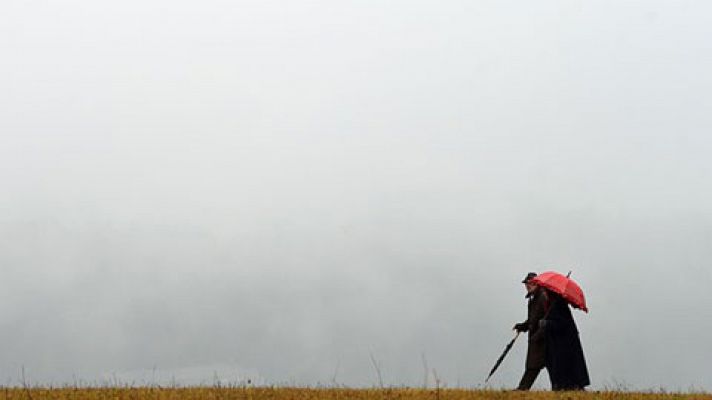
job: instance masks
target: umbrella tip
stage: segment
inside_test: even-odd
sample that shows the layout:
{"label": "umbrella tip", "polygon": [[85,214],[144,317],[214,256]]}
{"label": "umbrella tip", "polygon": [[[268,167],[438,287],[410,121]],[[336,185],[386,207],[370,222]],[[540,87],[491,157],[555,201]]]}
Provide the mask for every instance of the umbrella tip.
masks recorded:
{"label": "umbrella tip", "polygon": [[572,272],[571,270],[567,273],[566,277],[569,278],[571,276]]}

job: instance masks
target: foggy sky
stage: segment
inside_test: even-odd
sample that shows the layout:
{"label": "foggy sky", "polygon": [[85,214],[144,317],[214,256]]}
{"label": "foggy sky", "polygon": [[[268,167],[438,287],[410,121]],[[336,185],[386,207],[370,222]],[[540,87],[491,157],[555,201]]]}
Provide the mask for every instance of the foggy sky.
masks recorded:
{"label": "foggy sky", "polygon": [[[387,385],[434,385],[433,369],[447,386],[477,387],[511,336],[511,325],[525,318],[526,306],[521,279],[528,271],[569,270],[586,291],[590,314],[574,311],[594,388],[710,390],[712,249],[712,135],[712,25],[708,24],[712,5],[702,1],[350,1],[89,1],[5,0],[0,6],[0,295],[0,384],[19,385],[22,368],[31,383],[176,382],[185,384],[254,381],[263,384],[333,384],[368,387],[379,382],[371,358],[376,359]],[[492,380],[494,386],[514,387],[523,371],[525,343],[520,341]],[[536,387],[550,387],[543,373]]]}

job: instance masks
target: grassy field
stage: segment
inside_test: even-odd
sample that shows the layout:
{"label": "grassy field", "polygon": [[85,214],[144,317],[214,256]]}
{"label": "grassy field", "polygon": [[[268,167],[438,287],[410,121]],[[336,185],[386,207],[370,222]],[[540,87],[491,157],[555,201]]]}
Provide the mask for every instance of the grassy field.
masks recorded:
{"label": "grassy field", "polygon": [[0,389],[0,400],[188,400],[197,399],[220,400],[473,400],[496,399],[509,400],[522,399],[545,400],[627,399],[634,400],[712,399],[712,395],[708,394],[642,393],[616,392],[550,392],[546,391],[522,392],[452,389],[411,389],[405,388],[383,389],[350,389],[256,388],[242,387],[232,388],[201,387],[197,388],[97,388],[91,389],[67,388],[49,389],[35,388],[31,389],[9,388]]}

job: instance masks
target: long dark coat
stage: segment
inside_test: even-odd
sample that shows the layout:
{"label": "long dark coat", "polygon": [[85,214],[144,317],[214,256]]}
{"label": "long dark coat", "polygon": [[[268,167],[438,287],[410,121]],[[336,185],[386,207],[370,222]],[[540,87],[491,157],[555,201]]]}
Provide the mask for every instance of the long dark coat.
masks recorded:
{"label": "long dark coat", "polygon": [[539,328],[539,321],[546,315],[546,299],[542,289],[538,288],[529,295],[527,320],[522,323],[528,333],[528,347],[525,367],[528,369],[539,369],[544,368],[545,364],[546,351],[546,341],[544,335],[538,334]]}
{"label": "long dark coat", "polygon": [[578,390],[590,385],[590,381],[583,351],[579,337],[579,333],[572,315],[569,305],[558,295],[549,292],[550,307],[545,320],[545,324],[542,332],[546,339],[546,365],[552,386],[552,390]]}

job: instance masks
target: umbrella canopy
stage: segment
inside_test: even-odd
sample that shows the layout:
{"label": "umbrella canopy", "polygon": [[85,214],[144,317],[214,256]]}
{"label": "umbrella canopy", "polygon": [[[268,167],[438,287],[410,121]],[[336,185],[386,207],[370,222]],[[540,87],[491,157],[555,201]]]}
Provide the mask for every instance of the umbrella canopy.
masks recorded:
{"label": "umbrella canopy", "polygon": [[582,310],[588,312],[583,291],[577,283],[568,277],[552,271],[548,271],[541,274],[532,279],[531,283],[544,287],[560,295],[573,306]]}

